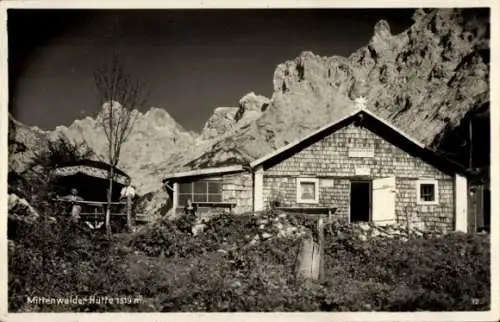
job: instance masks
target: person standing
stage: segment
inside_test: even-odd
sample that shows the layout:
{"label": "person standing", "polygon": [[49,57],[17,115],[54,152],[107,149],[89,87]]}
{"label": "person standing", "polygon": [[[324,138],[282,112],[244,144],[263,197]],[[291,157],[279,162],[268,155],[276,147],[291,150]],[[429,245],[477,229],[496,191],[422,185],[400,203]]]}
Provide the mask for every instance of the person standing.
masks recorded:
{"label": "person standing", "polygon": [[136,195],[136,191],[135,187],[131,184],[131,179],[127,178],[125,187],[123,187],[120,194],[120,198],[121,200],[125,199],[126,201],[126,205],[127,225],[127,229],[131,229],[132,224],[131,219],[132,201],[135,197]]}
{"label": "person standing", "polygon": [[196,217],[197,206],[196,205],[192,203],[191,199],[188,199],[184,210],[186,215],[190,215]]}
{"label": "person standing", "polygon": [[71,201],[72,207],[71,214],[71,218],[75,221],[79,221],[80,217],[81,210],[82,208],[78,201],[83,201],[84,199],[78,195],[78,190],[74,188],[72,188],[70,194],[64,197],[63,198],[63,199]]}
{"label": "person standing", "polygon": [[196,230],[197,216],[196,217],[197,208],[196,204],[192,203],[191,199],[188,199],[184,209],[186,216],[186,221],[190,227],[189,228],[189,229],[193,235],[196,235]]}

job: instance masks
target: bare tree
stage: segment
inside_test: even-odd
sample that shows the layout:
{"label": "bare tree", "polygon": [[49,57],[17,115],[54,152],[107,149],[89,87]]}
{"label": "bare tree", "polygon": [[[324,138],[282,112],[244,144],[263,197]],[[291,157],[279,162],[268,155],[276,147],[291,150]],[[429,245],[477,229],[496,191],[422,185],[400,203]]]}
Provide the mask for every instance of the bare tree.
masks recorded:
{"label": "bare tree", "polygon": [[[136,114],[132,112],[138,108],[144,107],[147,100],[144,83],[133,77],[125,71],[123,64],[116,55],[110,64],[98,69],[94,73],[94,81],[99,93],[100,102],[103,109],[98,120],[104,131],[107,142],[107,160],[110,165],[109,174],[109,187],[107,196],[106,219],[106,230],[109,235],[111,232],[110,219],[111,209],[113,182],[115,178],[115,170],[119,162],[123,144],[127,141],[133,129],[136,119]],[[130,229],[130,212],[127,210],[127,225]]]}

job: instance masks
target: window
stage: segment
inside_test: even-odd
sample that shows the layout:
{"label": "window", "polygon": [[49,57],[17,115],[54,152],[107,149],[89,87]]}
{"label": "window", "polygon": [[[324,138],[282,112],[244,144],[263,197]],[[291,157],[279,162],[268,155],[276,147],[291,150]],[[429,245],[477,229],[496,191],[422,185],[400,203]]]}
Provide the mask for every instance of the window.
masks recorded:
{"label": "window", "polygon": [[417,188],[417,204],[439,204],[438,197],[438,185],[437,180],[418,180],[416,190]]}
{"label": "window", "polygon": [[297,178],[297,203],[319,203],[319,180],[311,178]]}
{"label": "window", "polygon": [[222,182],[218,181],[211,181],[207,180],[205,181],[199,181],[187,183],[179,183],[178,202],[178,206],[183,206],[187,204],[187,200],[189,199],[193,202],[222,202]]}
{"label": "window", "polygon": [[435,185],[433,184],[421,184],[420,186],[420,190],[421,200],[427,202],[431,202],[435,201]]}

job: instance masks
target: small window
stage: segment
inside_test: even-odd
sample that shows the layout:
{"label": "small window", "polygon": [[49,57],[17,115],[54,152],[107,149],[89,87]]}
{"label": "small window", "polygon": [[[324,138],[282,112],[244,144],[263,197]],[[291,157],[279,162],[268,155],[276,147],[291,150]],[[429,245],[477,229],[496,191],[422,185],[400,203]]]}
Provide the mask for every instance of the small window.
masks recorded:
{"label": "small window", "polygon": [[315,184],[311,182],[302,182],[301,185],[301,199],[304,200],[315,200]]}
{"label": "small window", "polygon": [[438,204],[438,185],[437,180],[417,180],[417,204]]}
{"label": "small window", "polygon": [[420,187],[421,200],[427,202],[434,202],[435,200],[435,185],[433,184],[421,184]]}
{"label": "small window", "polygon": [[319,180],[311,178],[297,178],[297,203],[319,203]]}

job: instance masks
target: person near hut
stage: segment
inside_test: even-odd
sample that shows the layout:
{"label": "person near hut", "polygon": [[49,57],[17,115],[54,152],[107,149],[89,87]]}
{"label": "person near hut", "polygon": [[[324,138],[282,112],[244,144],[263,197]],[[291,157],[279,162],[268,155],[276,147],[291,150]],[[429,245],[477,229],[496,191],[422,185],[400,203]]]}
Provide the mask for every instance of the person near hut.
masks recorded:
{"label": "person near hut", "polygon": [[188,199],[186,205],[184,209],[186,215],[190,215],[196,217],[197,205],[192,203],[191,199]]}
{"label": "person near hut", "polygon": [[78,190],[74,188],[72,188],[70,194],[62,198],[65,200],[71,201],[72,207],[71,214],[71,218],[76,221],[80,220],[80,215],[82,207],[81,206],[78,202],[79,201],[83,201],[84,199],[80,196],[78,194]]}
{"label": "person near hut", "polygon": [[197,215],[196,217],[197,208],[196,204],[192,203],[191,199],[188,199],[184,208],[184,209],[186,216],[186,220],[190,227],[188,230],[190,230],[193,235],[197,235]]}
{"label": "person near hut", "polygon": [[134,198],[136,195],[136,188],[131,183],[131,179],[129,178],[126,179],[125,186],[121,189],[120,198],[121,199],[125,199],[130,197],[130,199],[134,199]]}
{"label": "person near hut", "polygon": [[[120,195],[120,200],[121,200],[125,199],[127,203],[126,209],[127,213],[132,211],[133,207],[133,202],[135,201],[136,193],[136,188],[131,183],[131,179],[127,178],[125,185],[121,190]],[[132,215],[131,213],[129,214]]]}

